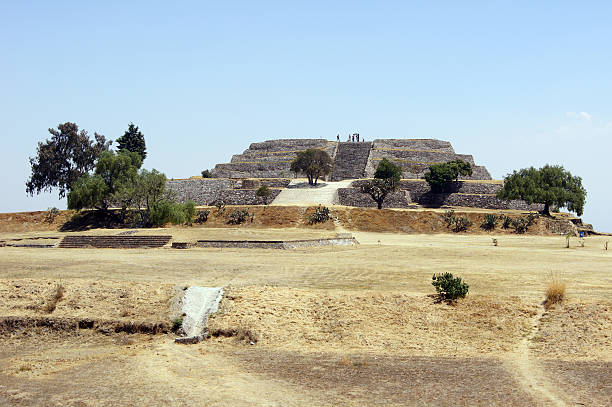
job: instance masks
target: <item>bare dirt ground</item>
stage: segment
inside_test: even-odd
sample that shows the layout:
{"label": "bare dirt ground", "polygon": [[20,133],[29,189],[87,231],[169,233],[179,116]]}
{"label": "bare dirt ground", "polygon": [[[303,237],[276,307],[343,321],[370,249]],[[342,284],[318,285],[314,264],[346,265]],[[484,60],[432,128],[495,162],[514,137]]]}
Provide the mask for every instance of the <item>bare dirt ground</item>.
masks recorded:
{"label": "bare dirt ground", "polygon": [[[602,248],[608,237],[588,237],[583,248],[575,238],[566,250],[564,237],[474,233],[460,234],[407,234],[358,231],[353,232],[362,245],[286,251],[255,249],[63,249],[0,247],[0,405],[48,406],[127,405],[298,406],[424,405],[609,406],[612,402],[612,254]],[[171,306],[174,295],[187,285],[227,286],[219,313],[210,320],[211,338],[197,345],[178,345],[173,342]],[[171,234],[179,241],[216,238],[289,239],[333,235],[333,228],[290,227],[275,229],[252,226],[211,225],[205,227],[150,230],[143,233]],[[453,306],[435,301],[430,275],[446,270],[459,275],[471,285],[468,297]],[[546,310],[542,305],[544,289],[553,276],[567,284],[567,300]],[[0,232],[0,239],[49,236],[60,232],[35,229]],[[60,284],[65,290],[52,311],[45,308]],[[121,230],[95,230],[88,233],[116,234]]]}

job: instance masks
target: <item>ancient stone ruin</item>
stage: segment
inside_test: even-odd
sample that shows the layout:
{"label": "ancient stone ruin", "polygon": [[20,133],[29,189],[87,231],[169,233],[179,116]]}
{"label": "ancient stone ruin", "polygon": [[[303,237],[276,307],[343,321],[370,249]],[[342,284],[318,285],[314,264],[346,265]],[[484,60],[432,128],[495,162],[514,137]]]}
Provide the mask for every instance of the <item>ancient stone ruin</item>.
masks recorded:
{"label": "ancient stone ruin", "polygon": [[[296,177],[290,170],[290,164],[300,151],[312,148],[326,150],[333,160],[333,169],[325,181],[356,180],[347,187],[337,188],[332,202],[320,202],[363,207],[374,207],[375,203],[371,198],[359,191],[359,185],[365,179],[372,177],[379,162],[385,157],[403,168],[402,181],[399,190],[387,198],[383,207],[406,208],[416,204],[426,206],[452,206],[502,209],[539,210],[540,205],[529,205],[521,201],[505,201],[497,199],[495,195],[502,185],[501,181],[495,181],[484,166],[477,166],[472,155],[456,154],[450,142],[433,139],[378,139],[371,142],[339,142],[322,139],[281,139],[253,143],[243,153],[234,155],[228,163],[217,164],[212,171],[214,178],[204,179],[200,177],[178,180],[169,180],[167,186],[176,192],[180,200],[193,200],[199,205],[212,205],[220,201],[230,205],[245,205],[264,204],[263,199],[256,196],[256,190],[262,185],[268,186],[272,192],[268,202],[273,201]],[[430,165],[451,161],[458,158],[472,164],[473,174],[469,177],[461,177],[450,193],[433,194],[423,177]]]}

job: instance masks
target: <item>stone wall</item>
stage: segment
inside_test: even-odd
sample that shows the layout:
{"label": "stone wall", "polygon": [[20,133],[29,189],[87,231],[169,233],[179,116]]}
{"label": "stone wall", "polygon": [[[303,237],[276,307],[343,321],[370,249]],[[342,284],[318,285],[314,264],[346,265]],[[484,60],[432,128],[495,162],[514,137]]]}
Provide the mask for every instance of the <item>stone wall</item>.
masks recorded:
{"label": "stone wall", "polygon": [[205,179],[194,179],[168,180],[166,183],[166,187],[174,192],[180,202],[185,202],[192,199],[198,205],[207,205],[218,200],[222,191],[233,188],[234,181],[226,179],[203,178]]}
{"label": "stone wall", "polygon": [[[432,193],[429,186],[425,181],[417,180],[401,180],[400,185],[400,191],[393,193],[385,200],[383,207],[392,208],[402,208],[409,207],[411,203],[417,203],[426,206],[456,206],[489,209],[542,210],[544,206],[539,204],[529,205],[523,201],[516,200],[510,201],[498,199],[495,195],[502,186],[502,183],[488,182],[474,182],[458,181],[453,184],[450,193],[436,194]],[[367,207],[375,207],[376,205],[369,195],[361,193],[358,188],[366,182],[366,180],[357,180],[352,183],[350,188],[339,189],[339,196],[340,204],[348,206]]]}
{"label": "stone wall", "polygon": [[197,246],[207,248],[252,248],[275,249],[293,249],[324,246],[347,246],[359,244],[354,237],[338,237],[334,238],[301,240],[279,241],[260,241],[238,240],[234,241],[222,240],[201,240],[197,241]]}
{"label": "stone wall", "polygon": [[374,140],[368,166],[366,168],[366,176],[372,177],[378,164],[384,157],[402,167],[403,173],[402,178],[423,178],[425,173],[431,165],[459,159],[471,163],[473,170],[473,174],[468,177],[461,177],[461,179],[490,180],[491,176],[485,167],[476,165],[472,155],[460,154],[456,153],[449,142],[432,139],[379,139]]}
{"label": "stone wall", "polygon": [[[340,205],[359,207],[377,207],[377,203],[367,194],[361,193],[359,189],[355,188],[338,188],[338,197]],[[407,191],[400,190],[392,193],[387,196],[383,203],[383,208],[406,208],[410,207],[409,200],[407,196]]]}
{"label": "stone wall", "polygon": [[[204,179],[194,179],[172,180],[167,181],[166,187],[175,192],[177,198],[181,203],[192,199],[198,206],[212,205],[221,199],[226,205],[259,205],[264,204],[264,200],[256,195],[257,188],[261,185],[266,185],[272,188],[283,187],[289,184],[290,180],[286,179],[254,180],[233,180],[225,179],[208,178]],[[270,189],[271,194],[268,200],[269,204],[280,193],[280,189]]]}
{"label": "stone wall", "polygon": [[324,139],[281,139],[279,140],[271,140],[259,143],[253,143],[241,154],[234,155],[229,163],[219,164],[212,171],[214,176],[218,178],[291,178],[293,175],[290,170],[290,163],[296,156],[298,152],[313,148],[323,149],[331,156],[333,156],[336,148],[337,143],[328,141]]}

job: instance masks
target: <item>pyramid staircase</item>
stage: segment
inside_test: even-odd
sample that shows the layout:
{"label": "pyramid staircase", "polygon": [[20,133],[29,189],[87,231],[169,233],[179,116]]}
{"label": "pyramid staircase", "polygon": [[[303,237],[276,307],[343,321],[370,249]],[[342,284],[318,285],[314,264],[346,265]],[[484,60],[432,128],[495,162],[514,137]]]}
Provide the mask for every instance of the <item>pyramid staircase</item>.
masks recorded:
{"label": "pyramid staircase", "polygon": [[372,146],[372,142],[361,142],[357,143],[353,142],[340,142],[338,146],[336,154],[334,158],[334,165],[331,176],[331,181],[338,181],[342,180],[363,178],[365,174],[365,170]]}

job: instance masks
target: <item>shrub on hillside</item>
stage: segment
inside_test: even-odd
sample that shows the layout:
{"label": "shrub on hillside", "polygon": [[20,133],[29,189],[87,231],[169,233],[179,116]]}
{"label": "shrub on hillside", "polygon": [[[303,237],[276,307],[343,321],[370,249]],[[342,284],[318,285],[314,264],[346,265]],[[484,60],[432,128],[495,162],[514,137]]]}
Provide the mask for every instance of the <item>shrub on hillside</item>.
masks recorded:
{"label": "shrub on hillside", "polygon": [[480,227],[485,230],[489,231],[495,229],[499,219],[497,215],[491,214],[486,214],[484,219]]}
{"label": "shrub on hillside", "polygon": [[452,273],[445,272],[447,273],[435,274],[432,277],[432,283],[441,300],[454,301],[459,298],[463,298],[467,295],[469,288],[468,284],[464,283],[460,277],[454,277]]}
{"label": "shrub on hillside", "polygon": [[502,220],[502,228],[507,229],[511,227],[512,223],[512,218],[506,215],[503,215]]}
{"label": "shrub on hillside", "polygon": [[212,178],[212,172],[210,170],[206,169],[201,172],[201,176],[204,178]]}
{"label": "shrub on hillside", "polygon": [[205,210],[201,211],[198,211],[196,216],[194,222],[199,224],[206,223],[210,214],[210,210]]}
{"label": "shrub on hillside", "polygon": [[250,217],[252,222],[253,220],[254,215],[250,214],[247,209],[237,209],[230,213],[228,223],[230,224],[234,224],[236,225],[244,223]]}
{"label": "shrub on hillside", "polygon": [[326,222],[331,219],[331,211],[327,207],[319,205],[319,207],[315,209],[315,211],[311,214],[307,216],[307,219],[310,224],[322,223]]}
{"label": "shrub on hillside", "polygon": [[49,223],[53,223],[55,219],[59,214],[60,212],[58,208],[54,207],[49,207],[45,213],[44,218],[44,222]]}
{"label": "shrub on hillside", "polygon": [[454,223],[455,219],[454,212],[455,214],[454,210],[449,210],[444,213],[443,217],[448,228]]}
{"label": "shrub on hillside", "polygon": [[511,225],[515,230],[516,233],[521,234],[525,233],[528,229],[528,223],[526,219],[521,217],[514,219],[511,221]]}
{"label": "shrub on hillside", "polygon": [[195,215],[195,202],[189,201],[184,204],[174,202],[167,200],[163,200],[155,203],[151,206],[149,217],[152,226],[161,226],[168,223],[179,224],[191,224]]}

